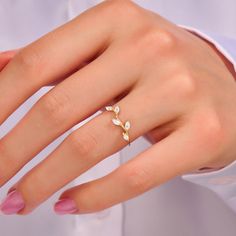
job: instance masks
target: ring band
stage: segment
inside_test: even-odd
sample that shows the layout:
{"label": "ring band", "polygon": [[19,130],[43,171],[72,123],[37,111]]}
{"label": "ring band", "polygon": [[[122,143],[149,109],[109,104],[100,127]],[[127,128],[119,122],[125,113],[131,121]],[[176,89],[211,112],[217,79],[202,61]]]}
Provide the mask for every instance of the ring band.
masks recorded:
{"label": "ring band", "polygon": [[108,111],[111,111],[115,113],[115,118],[112,118],[112,123],[117,126],[119,126],[123,129],[122,136],[123,134],[123,139],[129,143],[130,146],[130,140],[128,130],[129,130],[131,126],[130,121],[126,121],[124,125],[120,119],[119,119],[118,115],[120,111],[120,110],[119,106],[116,105],[115,107],[111,106],[107,106],[104,108]]}

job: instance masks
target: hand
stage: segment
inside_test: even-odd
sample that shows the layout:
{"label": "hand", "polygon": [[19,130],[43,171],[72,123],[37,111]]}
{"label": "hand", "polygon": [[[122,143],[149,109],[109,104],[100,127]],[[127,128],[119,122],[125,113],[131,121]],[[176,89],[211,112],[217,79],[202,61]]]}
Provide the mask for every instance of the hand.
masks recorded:
{"label": "hand", "polygon": [[53,207],[58,214],[80,214],[99,211],[126,200],[130,199],[179,175],[206,167],[218,168],[234,161],[236,154],[235,140],[236,134],[236,86],[234,78],[221,58],[210,45],[198,37],[184,30],[155,13],[142,8],[130,1],[115,1],[109,0],[102,3],[88,10],[69,22],[22,49],[16,55],[2,71],[0,75],[0,119],[1,123],[23,102],[43,86],[53,83],[57,85],[38,100],[25,116],[0,142],[0,185],[4,184],[38,153],[59,136],[98,110],[104,111],[73,132],[47,157],[24,176],[9,190],[9,194],[1,206],[2,211],[7,214],[28,214],[57,191],[90,168],[127,145],[127,141],[123,139],[121,127],[114,125],[111,120],[114,116],[113,112],[105,111],[104,107],[109,105],[120,106],[120,121],[130,121],[131,125],[129,132],[131,142],[143,134],[153,145],[106,176],[72,188],[61,194],[59,202]]}

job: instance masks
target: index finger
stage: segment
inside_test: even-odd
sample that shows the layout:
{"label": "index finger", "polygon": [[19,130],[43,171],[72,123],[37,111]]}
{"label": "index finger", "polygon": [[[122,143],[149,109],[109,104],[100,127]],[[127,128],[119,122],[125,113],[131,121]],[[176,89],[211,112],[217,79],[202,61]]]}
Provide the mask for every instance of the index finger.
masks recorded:
{"label": "index finger", "polygon": [[63,79],[76,70],[85,62],[90,60],[100,53],[108,43],[110,33],[109,24],[103,22],[106,21],[104,11],[100,11],[99,8],[103,7],[103,4],[100,5],[83,13],[71,21],[63,25],[22,49],[17,54],[13,59],[0,73],[0,107],[1,111],[0,116],[0,124],[3,123],[6,118],[29,97],[43,86],[50,84],[57,80]]}

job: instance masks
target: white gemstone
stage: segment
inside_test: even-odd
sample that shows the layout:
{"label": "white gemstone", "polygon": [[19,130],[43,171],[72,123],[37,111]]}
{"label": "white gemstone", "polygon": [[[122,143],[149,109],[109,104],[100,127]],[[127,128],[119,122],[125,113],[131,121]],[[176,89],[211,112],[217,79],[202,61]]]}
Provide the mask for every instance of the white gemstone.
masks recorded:
{"label": "white gemstone", "polygon": [[123,133],[123,138],[127,141],[129,141],[129,136],[127,135],[128,134],[123,132],[122,135]]}
{"label": "white gemstone", "polygon": [[116,106],[114,109],[115,113],[117,113],[118,114],[120,110],[119,107],[120,106]]}
{"label": "white gemstone", "polygon": [[128,130],[129,130],[131,126],[129,121],[126,121],[125,125],[125,129]]}
{"label": "white gemstone", "polygon": [[111,106],[107,106],[104,108],[108,111],[112,111],[113,109],[113,107]]}
{"label": "white gemstone", "polygon": [[113,118],[112,121],[115,125],[120,125],[121,123],[121,121],[117,119]]}

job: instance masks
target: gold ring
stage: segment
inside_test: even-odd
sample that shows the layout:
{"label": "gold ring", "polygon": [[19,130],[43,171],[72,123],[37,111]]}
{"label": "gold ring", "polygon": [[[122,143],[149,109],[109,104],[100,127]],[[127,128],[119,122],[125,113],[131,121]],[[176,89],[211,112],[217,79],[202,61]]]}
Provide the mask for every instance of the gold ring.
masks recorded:
{"label": "gold ring", "polygon": [[104,108],[108,111],[111,111],[115,113],[115,118],[112,118],[112,123],[117,126],[119,126],[123,129],[122,136],[123,134],[123,139],[129,143],[130,146],[130,140],[128,130],[129,130],[131,126],[130,121],[126,121],[124,125],[120,119],[119,119],[118,115],[120,111],[120,110],[119,106],[116,105],[115,107],[111,106],[107,106]]}

